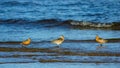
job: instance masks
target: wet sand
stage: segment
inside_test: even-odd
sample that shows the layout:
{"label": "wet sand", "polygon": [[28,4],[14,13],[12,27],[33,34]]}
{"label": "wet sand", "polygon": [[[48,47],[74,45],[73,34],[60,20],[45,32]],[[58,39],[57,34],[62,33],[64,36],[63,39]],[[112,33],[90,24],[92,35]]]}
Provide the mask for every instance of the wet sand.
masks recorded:
{"label": "wet sand", "polygon": [[[120,63],[120,58],[119,43],[119,39],[115,40],[113,41],[115,42],[110,42],[105,44],[101,47],[100,45],[99,47],[99,44],[94,42],[94,40],[89,41],[89,43],[88,44],[88,40],[84,41],[84,43],[80,41],[72,41],[72,42],[65,41],[60,47],[56,47],[56,45],[52,44],[49,42],[48,41],[33,43],[29,46],[27,47],[23,47],[18,43],[20,42],[1,42],[0,45],[0,61],[1,59],[0,63],[2,64],[15,63],[39,63],[37,62],[42,63],[57,63],[55,62],[64,63],[96,63],[94,64],[99,63]],[[72,46],[74,43],[74,47]]]}

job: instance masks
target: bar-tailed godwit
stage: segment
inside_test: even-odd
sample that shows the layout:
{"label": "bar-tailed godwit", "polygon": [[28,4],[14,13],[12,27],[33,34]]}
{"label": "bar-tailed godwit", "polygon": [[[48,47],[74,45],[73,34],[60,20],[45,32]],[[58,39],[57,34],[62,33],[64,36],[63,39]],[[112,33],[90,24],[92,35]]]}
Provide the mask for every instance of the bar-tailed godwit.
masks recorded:
{"label": "bar-tailed godwit", "polygon": [[29,38],[26,40],[22,41],[21,45],[22,43],[22,46],[27,46],[31,43],[31,39]]}
{"label": "bar-tailed godwit", "polygon": [[105,42],[109,41],[102,38],[100,38],[97,34],[96,36],[96,40],[95,38],[96,42],[98,42],[102,47],[102,44],[107,43]]}
{"label": "bar-tailed godwit", "polygon": [[64,40],[64,36],[62,35],[61,34],[60,38],[53,40],[51,42],[58,45],[62,44]]}

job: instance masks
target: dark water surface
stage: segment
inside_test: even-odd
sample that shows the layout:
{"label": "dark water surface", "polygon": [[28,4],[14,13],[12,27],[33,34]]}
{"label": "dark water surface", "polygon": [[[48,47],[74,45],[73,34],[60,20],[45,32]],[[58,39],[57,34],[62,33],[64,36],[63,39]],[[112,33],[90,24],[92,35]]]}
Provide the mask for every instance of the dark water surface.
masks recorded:
{"label": "dark water surface", "polygon": [[23,19],[36,20],[49,19],[53,18],[51,19],[59,19],[66,20],[70,19],[75,20],[91,21],[104,22],[119,22],[120,20],[119,21],[120,15],[120,1],[118,0],[58,0],[60,1],[56,0],[2,0],[0,3],[0,19]]}
{"label": "dark water surface", "polygon": [[[1,64],[8,63],[38,63],[36,62],[44,63],[46,62],[53,63],[51,62],[69,63],[120,63],[120,11],[120,0],[2,0],[0,3],[0,62]],[[65,42],[59,47],[61,48],[57,48],[56,45],[51,43],[50,41],[59,37],[60,35],[64,35],[65,37]],[[103,43],[103,47],[100,47],[98,43],[95,42],[95,37],[97,33],[100,37],[101,37],[108,40],[108,43],[104,44]],[[21,45],[20,44],[21,41],[26,39],[30,37],[32,40],[31,44],[27,47],[23,49]]]}

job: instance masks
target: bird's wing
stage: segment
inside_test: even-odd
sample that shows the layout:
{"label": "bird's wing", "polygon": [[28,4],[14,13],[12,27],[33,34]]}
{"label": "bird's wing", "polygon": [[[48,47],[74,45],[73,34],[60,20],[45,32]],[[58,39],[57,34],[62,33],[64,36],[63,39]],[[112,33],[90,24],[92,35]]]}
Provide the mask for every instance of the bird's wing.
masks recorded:
{"label": "bird's wing", "polygon": [[50,41],[53,43],[56,41],[61,40],[63,39],[59,38],[54,40]]}
{"label": "bird's wing", "polygon": [[108,40],[105,40],[105,42],[108,42]]}
{"label": "bird's wing", "polygon": [[62,38],[57,38],[59,39],[55,39],[58,40],[62,40]]}
{"label": "bird's wing", "polygon": [[103,40],[104,39],[99,37],[99,40]]}
{"label": "bird's wing", "polygon": [[98,39],[106,42],[107,42],[109,41],[102,38],[100,38]]}
{"label": "bird's wing", "polygon": [[62,40],[62,38],[58,38],[58,39],[53,40],[50,42],[59,41],[57,40]]}

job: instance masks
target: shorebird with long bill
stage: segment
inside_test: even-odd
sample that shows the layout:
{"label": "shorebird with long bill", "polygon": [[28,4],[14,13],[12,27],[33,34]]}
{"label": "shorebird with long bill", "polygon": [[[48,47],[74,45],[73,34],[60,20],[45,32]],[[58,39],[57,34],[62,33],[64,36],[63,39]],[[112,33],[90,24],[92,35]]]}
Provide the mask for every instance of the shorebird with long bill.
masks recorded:
{"label": "shorebird with long bill", "polygon": [[59,38],[51,41],[53,44],[56,44],[60,46],[60,43],[61,45],[64,41],[64,36],[62,34]]}

